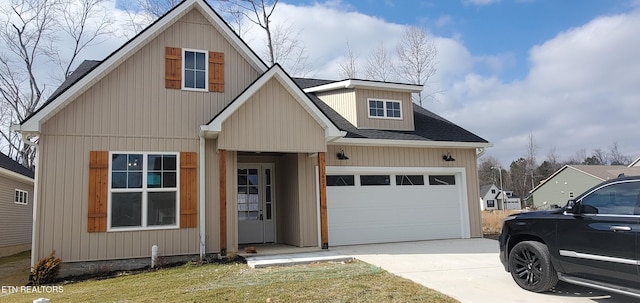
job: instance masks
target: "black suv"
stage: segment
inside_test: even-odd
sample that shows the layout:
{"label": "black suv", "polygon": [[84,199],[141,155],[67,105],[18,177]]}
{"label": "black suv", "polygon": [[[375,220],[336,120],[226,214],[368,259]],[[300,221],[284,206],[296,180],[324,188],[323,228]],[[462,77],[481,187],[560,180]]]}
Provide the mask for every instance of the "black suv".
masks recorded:
{"label": "black suv", "polygon": [[568,201],[566,206],[555,210],[527,212],[505,218],[499,240],[500,258],[505,268],[521,288],[535,292],[544,292],[554,287],[559,280],[574,284],[600,289],[640,298],[640,177],[620,177],[602,183],[588,190],[576,198]]}

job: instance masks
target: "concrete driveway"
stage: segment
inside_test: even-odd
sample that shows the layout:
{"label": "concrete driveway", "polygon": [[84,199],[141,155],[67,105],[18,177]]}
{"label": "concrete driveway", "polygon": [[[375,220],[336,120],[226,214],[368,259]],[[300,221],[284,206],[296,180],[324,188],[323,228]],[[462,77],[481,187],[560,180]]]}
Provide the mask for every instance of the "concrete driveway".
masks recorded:
{"label": "concrete driveway", "polygon": [[568,302],[625,303],[638,302],[638,299],[617,295],[560,282],[553,291],[541,294],[525,291],[518,287],[512,279],[509,273],[505,272],[499,260],[497,241],[488,239],[456,239],[398,243],[363,245],[332,247],[330,251],[352,256],[363,261],[380,267],[394,274],[406,278],[450,296],[464,303],[529,302],[543,302],[547,303]]}

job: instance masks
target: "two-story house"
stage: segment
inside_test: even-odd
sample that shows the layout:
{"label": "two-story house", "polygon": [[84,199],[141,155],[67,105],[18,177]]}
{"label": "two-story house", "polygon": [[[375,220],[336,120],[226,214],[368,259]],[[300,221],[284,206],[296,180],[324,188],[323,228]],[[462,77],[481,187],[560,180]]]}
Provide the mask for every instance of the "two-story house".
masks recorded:
{"label": "two-story house", "polygon": [[521,199],[510,190],[500,190],[496,185],[492,184],[480,186],[480,206],[481,210],[517,210],[522,209]]}
{"label": "two-story house", "polygon": [[268,68],[204,0],[185,0],[102,61],[85,61],[39,111],[22,123],[18,129],[26,138],[39,138],[36,179],[34,261],[55,250],[67,269],[146,265],[153,245],[158,245],[160,255],[166,258],[228,253],[246,244],[277,243],[302,247],[328,248],[335,245],[455,238],[482,237],[478,197],[477,156],[491,144],[480,137],[411,102],[411,94],[423,90],[420,85],[348,79],[340,81],[291,78],[279,64]]}

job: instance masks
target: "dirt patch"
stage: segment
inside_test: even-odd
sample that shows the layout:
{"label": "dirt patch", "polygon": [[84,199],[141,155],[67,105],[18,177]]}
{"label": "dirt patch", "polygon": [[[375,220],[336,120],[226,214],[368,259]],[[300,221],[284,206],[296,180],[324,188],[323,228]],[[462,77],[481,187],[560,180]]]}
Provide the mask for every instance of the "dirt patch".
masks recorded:
{"label": "dirt patch", "polygon": [[18,254],[1,258],[0,259],[0,285],[7,286],[23,286],[27,284],[30,272],[30,253],[28,252]]}

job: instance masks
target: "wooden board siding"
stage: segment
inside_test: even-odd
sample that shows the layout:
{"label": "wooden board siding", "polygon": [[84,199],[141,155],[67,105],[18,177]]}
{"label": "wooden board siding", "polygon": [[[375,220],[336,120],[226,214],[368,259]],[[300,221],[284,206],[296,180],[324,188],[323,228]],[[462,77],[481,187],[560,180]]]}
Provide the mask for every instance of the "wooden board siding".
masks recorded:
{"label": "wooden board siding", "polygon": [[[463,167],[466,171],[467,194],[470,225],[471,237],[482,237],[482,230],[480,213],[477,163],[475,149],[431,148],[410,148],[388,147],[347,146],[345,145],[329,145],[327,149],[326,166],[354,166],[377,167]],[[338,160],[335,155],[343,149],[350,160]],[[442,160],[442,156],[449,152],[457,161],[446,162]]]}
{"label": "wooden board siding", "polygon": [[[369,128],[378,129],[405,130],[414,130],[414,124],[412,102],[410,93],[387,91],[364,89],[356,89],[355,92],[356,97],[357,115],[357,127],[365,129]],[[368,103],[368,98],[378,98],[386,100],[400,100],[402,109],[402,120],[390,119],[369,118]]]}
{"label": "wooden board siding", "polygon": [[219,148],[230,150],[272,152],[311,152],[324,151],[326,147],[324,130],[318,123],[275,78],[269,81],[232,114],[222,125],[222,131],[218,139]]}
{"label": "wooden board siding", "polygon": [[88,220],[88,206],[89,152],[93,150],[174,152],[179,151],[197,151],[199,144],[198,139],[157,139],[54,136],[41,137],[40,146],[42,153],[40,158],[41,174],[38,216],[38,241],[36,249],[36,256],[41,259],[55,249],[57,255],[65,262],[142,257],[150,256],[151,246],[155,244],[159,246],[161,255],[198,254],[198,228],[180,228],[165,230],[149,230],[118,232],[103,232],[91,233],[87,232]]}
{"label": "wooden board siding", "polygon": [[[193,10],[141,48],[135,54],[113,67],[111,73],[98,80],[75,100],[42,125],[42,135],[40,139],[40,153],[41,183],[39,187],[38,238],[36,245],[36,258],[44,257],[54,249],[64,262],[149,257],[152,244],[158,245],[161,255],[197,254],[199,250],[199,234],[197,228],[139,231],[87,233],[87,207],[89,163],[89,150],[120,151],[197,152],[199,148],[198,134],[200,125],[205,124],[258,77],[258,73],[197,10]],[[223,52],[225,56],[224,72],[227,78],[223,93],[196,92],[166,89],[164,75],[165,46]],[[217,252],[218,240],[217,230],[216,207],[208,207],[207,223],[207,252]],[[207,166],[217,168],[217,155],[211,153],[212,144],[208,144]],[[212,186],[207,185],[207,205],[214,205],[209,198],[218,196],[210,193]],[[217,181],[209,173],[207,182]]]}
{"label": "wooden board siding", "polygon": [[[258,73],[206,20],[198,11],[193,10],[119,65],[109,74],[95,83],[92,87],[48,121],[43,129],[44,136],[49,134],[83,136],[165,138],[197,138],[200,125],[206,124],[221,110],[258,77]],[[224,53],[224,72],[226,79],[223,93],[214,93],[165,89],[165,47],[169,47],[199,49]]]}
{"label": "wooden board siding", "polygon": [[[33,185],[7,177],[7,176],[0,174],[0,251],[6,247],[27,244],[31,243],[33,210]],[[28,193],[27,201],[26,205],[15,203],[15,189],[23,190]]]}
{"label": "wooden board siding", "polygon": [[354,126],[358,127],[358,118],[356,104],[355,89],[341,89],[333,91],[316,93],[318,97],[333,109],[344,117],[348,121],[354,125]]}

